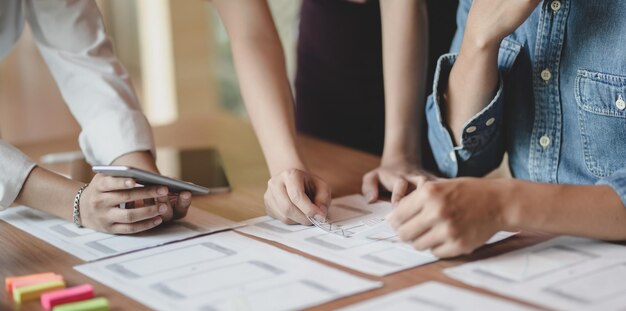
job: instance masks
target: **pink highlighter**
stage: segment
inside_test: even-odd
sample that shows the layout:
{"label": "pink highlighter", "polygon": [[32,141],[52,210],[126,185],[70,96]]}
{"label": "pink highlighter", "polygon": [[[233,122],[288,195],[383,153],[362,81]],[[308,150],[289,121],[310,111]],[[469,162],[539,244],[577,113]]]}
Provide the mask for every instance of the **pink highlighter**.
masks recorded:
{"label": "pink highlighter", "polygon": [[58,305],[74,302],[85,300],[89,299],[94,298],[94,291],[92,286],[88,284],[77,286],[51,292],[45,293],[41,295],[41,304],[44,309],[48,311],[52,310],[52,308]]}

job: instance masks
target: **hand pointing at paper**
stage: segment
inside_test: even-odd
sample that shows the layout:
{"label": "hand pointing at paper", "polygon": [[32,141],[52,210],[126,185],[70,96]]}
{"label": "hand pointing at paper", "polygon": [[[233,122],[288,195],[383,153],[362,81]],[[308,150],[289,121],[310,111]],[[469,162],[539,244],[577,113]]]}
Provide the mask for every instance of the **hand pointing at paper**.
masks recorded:
{"label": "hand pointing at paper", "polygon": [[[300,151],[294,123],[294,97],[290,87],[282,45],[267,1],[243,1],[213,0],[214,4],[229,35],[242,97],[266,159],[271,175],[264,201],[268,214],[286,223],[310,224],[308,217],[318,216],[326,217],[331,198],[331,190],[327,184],[308,170]],[[420,138],[419,131],[423,110],[421,100],[425,94],[428,43],[427,36],[428,29],[426,0],[408,1],[381,1],[380,8],[383,35],[385,100],[376,102],[385,106],[386,125],[385,130],[385,152],[393,151],[397,155],[407,158],[419,153]],[[378,178],[386,188],[392,188],[396,177],[388,178],[387,168],[380,169],[368,185],[378,188]],[[322,118],[313,123],[326,127],[324,131],[339,134],[339,129],[350,122],[349,118],[341,125]],[[414,169],[402,171],[402,176],[413,174]],[[350,140],[366,140],[370,138],[365,135]]]}
{"label": "hand pointing at paper", "polygon": [[331,200],[331,191],[329,186],[320,178],[306,171],[295,169],[289,169],[272,178],[268,183],[268,188],[265,194],[264,199],[267,212],[270,216],[289,224],[294,224],[298,223],[308,225],[312,224],[307,217],[319,217],[326,218]]}

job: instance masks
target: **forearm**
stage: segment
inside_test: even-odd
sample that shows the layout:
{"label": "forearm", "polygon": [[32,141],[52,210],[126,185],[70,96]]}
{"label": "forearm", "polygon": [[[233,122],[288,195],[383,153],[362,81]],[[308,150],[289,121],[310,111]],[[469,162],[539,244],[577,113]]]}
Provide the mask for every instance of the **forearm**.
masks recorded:
{"label": "forearm", "polygon": [[477,40],[470,34],[466,33],[458,57],[452,68],[443,101],[443,115],[452,132],[453,139],[457,145],[461,143],[460,139],[462,135],[463,127],[466,122],[490,103],[496,92],[499,82],[499,76],[497,63],[498,51],[500,42],[485,44]]}
{"label": "forearm", "polygon": [[425,1],[419,0],[410,1],[381,1],[380,5],[381,9],[383,48],[383,58],[386,118],[385,123],[385,142],[383,156],[383,161],[390,158],[395,159],[399,158],[414,163],[421,163],[421,136],[419,132],[423,118],[428,50],[428,15]]}
{"label": "forearm", "polygon": [[289,84],[287,80],[281,46],[278,42],[272,44],[257,42],[233,43],[233,48],[237,65],[237,70],[244,101],[268,163],[272,176],[290,168],[306,169],[297,148],[294,120],[293,102]]}
{"label": "forearm", "polygon": [[[272,176],[290,168],[306,169],[297,147],[294,119],[293,104],[293,98],[288,80],[282,47],[266,2],[262,1],[214,1],[231,38],[231,43],[243,99],[260,142]],[[242,18],[247,21],[242,24]]]}
{"label": "forearm", "polygon": [[48,213],[70,221],[72,220],[72,209],[74,197],[82,184],[64,177],[40,167],[35,167],[30,173],[23,186],[15,202],[16,204],[25,205]]}
{"label": "forearm", "polygon": [[[15,202],[15,203],[32,207],[68,220],[72,220],[72,212],[73,200],[78,190],[83,184],[83,183],[69,179],[40,167],[35,167],[28,176]],[[134,152],[123,155],[114,160],[113,165],[125,165],[150,171],[158,172],[153,156],[148,150],[141,152]]]}
{"label": "forearm", "polygon": [[510,181],[512,187],[508,187],[511,199],[501,204],[506,205],[505,221],[512,230],[540,231],[558,234],[574,235],[606,240],[626,240],[626,210],[619,197],[611,187],[594,185],[554,185],[528,182],[524,181]]}
{"label": "forearm", "polygon": [[502,40],[523,24],[542,0],[529,0],[527,1],[473,1],[467,17],[463,39],[458,57],[451,71],[445,94],[445,119],[452,131],[453,139],[459,140],[465,123],[489,104],[494,97],[499,82],[498,61],[498,53]]}
{"label": "forearm", "polygon": [[115,159],[110,165],[120,165],[129,166],[140,169],[153,172],[159,172],[154,158],[150,151],[138,151],[125,154]]}

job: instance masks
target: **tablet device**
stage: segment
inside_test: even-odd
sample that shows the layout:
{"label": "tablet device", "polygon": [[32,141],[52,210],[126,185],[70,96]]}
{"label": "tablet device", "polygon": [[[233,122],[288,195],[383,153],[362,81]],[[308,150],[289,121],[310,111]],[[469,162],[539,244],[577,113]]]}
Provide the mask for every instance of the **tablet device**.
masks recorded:
{"label": "tablet device", "polygon": [[158,174],[127,166],[93,166],[93,172],[115,177],[126,177],[134,179],[139,184],[146,186],[167,186],[171,193],[178,193],[184,191],[189,191],[193,194],[200,195],[210,193],[210,189],[188,182],[164,176]]}
{"label": "tablet device", "polygon": [[[223,166],[221,157],[218,150],[211,148],[191,149],[159,148],[157,151],[157,165],[162,174],[160,175],[143,171],[149,175],[140,174],[145,177],[151,175],[149,180],[142,180],[137,171],[141,171],[137,169],[133,169],[133,173],[128,173],[127,170],[115,170],[107,169],[109,173],[101,172],[108,175],[133,178],[139,183],[143,185],[167,185],[171,193],[177,193],[183,191],[191,191],[194,195],[224,193],[230,191],[230,185]],[[94,167],[94,172],[99,173],[96,168],[100,169],[104,167]],[[121,174],[133,174],[132,176],[120,175]]]}

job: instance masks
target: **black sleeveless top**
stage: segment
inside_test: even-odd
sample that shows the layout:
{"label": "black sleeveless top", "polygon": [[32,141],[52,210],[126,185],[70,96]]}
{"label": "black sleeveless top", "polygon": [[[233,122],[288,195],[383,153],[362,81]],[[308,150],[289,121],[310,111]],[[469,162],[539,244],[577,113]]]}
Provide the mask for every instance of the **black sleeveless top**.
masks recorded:
{"label": "black sleeveless top", "polygon": [[[303,133],[378,155],[382,153],[384,137],[384,98],[380,9],[378,1],[369,1],[363,5],[342,0],[303,0],[299,30],[297,70],[295,86],[296,98],[296,120],[298,130]],[[433,73],[437,58],[448,51],[456,28],[455,18],[458,0],[428,0],[430,31],[429,70],[428,76],[427,94],[431,93]],[[425,164],[433,164],[429,148],[425,148]],[[421,134],[427,135],[425,126]]]}

